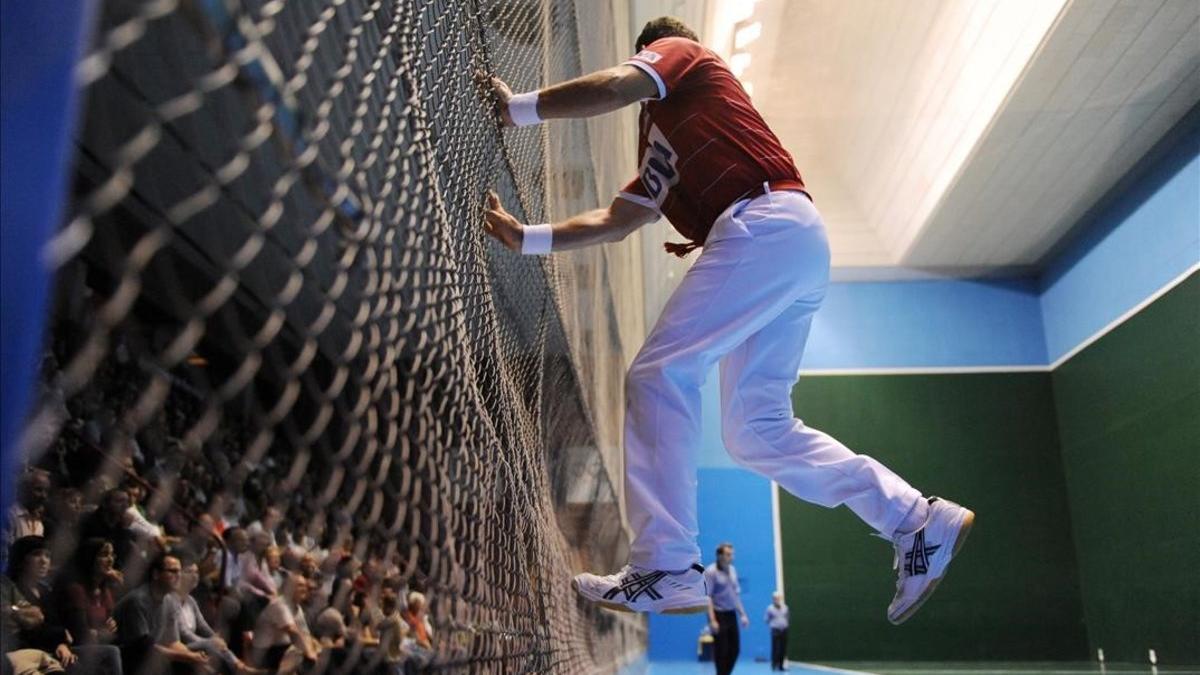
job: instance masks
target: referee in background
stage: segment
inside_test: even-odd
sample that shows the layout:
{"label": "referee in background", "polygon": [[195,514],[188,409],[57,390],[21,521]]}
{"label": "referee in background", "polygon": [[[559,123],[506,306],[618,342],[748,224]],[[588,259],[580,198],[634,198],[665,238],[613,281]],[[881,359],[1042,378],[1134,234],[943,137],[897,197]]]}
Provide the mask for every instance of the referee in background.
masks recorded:
{"label": "referee in background", "polygon": [[719,545],[716,550],[716,562],[705,568],[704,577],[709,597],[709,616],[710,628],[714,638],[714,659],[717,675],[727,675],[732,672],[740,651],[739,619],[742,626],[749,626],[749,620],[742,603],[736,570],[733,565],[734,553],[733,545],[727,542]]}

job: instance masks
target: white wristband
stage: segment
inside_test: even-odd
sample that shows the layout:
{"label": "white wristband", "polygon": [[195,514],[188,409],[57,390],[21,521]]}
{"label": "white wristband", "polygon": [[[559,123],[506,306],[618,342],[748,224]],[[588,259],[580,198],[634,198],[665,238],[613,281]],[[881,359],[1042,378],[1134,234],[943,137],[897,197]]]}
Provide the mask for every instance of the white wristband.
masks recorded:
{"label": "white wristband", "polygon": [[524,225],[521,252],[526,255],[538,255],[550,253],[552,248],[552,238],[553,234],[552,225],[548,224],[541,224],[537,225]]}
{"label": "white wristband", "polygon": [[514,95],[508,102],[508,112],[515,126],[521,127],[539,124],[544,120],[537,113],[538,91],[533,91]]}

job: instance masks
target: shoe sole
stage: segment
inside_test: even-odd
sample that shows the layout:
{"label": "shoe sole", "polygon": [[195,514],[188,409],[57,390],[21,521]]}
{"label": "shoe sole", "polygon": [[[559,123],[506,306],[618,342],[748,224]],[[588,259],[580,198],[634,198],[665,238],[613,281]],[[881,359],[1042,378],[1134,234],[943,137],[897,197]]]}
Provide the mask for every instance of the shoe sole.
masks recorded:
{"label": "shoe sole", "polygon": [[894,625],[900,625],[916,613],[937,588],[948,572],[949,563],[957,556],[973,526],[975,515],[972,511],[967,510],[960,527],[952,551],[950,561],[947,562],[947,566],[942,575],[932,581],[910,607],[895,618],[889,616],[889,621]]}
{"label": "shoe sole", "polygon": [[599,600],[594,600],[588,597],[581,592],[574,578],[571,582],[572,589],[586,599],[593,602],[603,608],[612,611],[628,613],[651,613],[675,615],[695,614],[708,611],[708,605],[701,605],[667,609],[663,610],[636,610],[625,605]]}

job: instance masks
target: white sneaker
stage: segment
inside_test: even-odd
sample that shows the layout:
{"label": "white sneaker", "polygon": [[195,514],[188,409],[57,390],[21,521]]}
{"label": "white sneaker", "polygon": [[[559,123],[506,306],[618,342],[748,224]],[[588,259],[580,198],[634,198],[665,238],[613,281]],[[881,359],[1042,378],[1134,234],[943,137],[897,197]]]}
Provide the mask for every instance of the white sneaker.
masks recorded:
{"label": "white sneaker", "polygon": [[897,536],[894,542],[895,550],[894,569],[898,570],[897,593],[888,608],[887,614],[889,622],[899,625],[911,617],[932,594],[943,577],[950,562],[959,551],[972,527],[975,513],[951,501],[931,496],[928,500],[929,511],[925,525],[912,533]]}
{"label": "white sneaker", "polygon": [[611,610],[630,612],[650,612],[666,614],[686,614],[706,612],[709,604],[703,572],[704,568],[698,564],[693,564],[689,569],[676,573],[654,570],[627,565],[615,574],[600,576],[588,573],[578,574],[572,581],[572,587],[585,598]]}

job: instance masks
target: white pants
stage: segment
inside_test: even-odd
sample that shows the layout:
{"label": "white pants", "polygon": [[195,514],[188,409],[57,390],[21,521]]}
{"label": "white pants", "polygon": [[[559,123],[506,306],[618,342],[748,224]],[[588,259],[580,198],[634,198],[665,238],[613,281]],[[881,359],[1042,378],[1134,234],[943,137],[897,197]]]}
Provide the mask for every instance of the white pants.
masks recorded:
{"label": "white pants", "polygon": [[875,459],[856,454],[828,435],[806,426],[792,414],[791,397],[812,318],[825,296],[829,273],[829,251],[824,226],[813,204],[800,192],[775,192],[736,203],[717,219],[701,254],[669,301],[627,374],[625,439],[627,511],[634,534],[630,563],[641,567],[670,570],[683,569],[700,559],[696,505],[696,455],[701,435],[701,387],[712,366],[720,360],[723,442],[734,461],[771,479],[800,499],[829,507],[844,504],[878,532],[891,536],[922,495]]}

